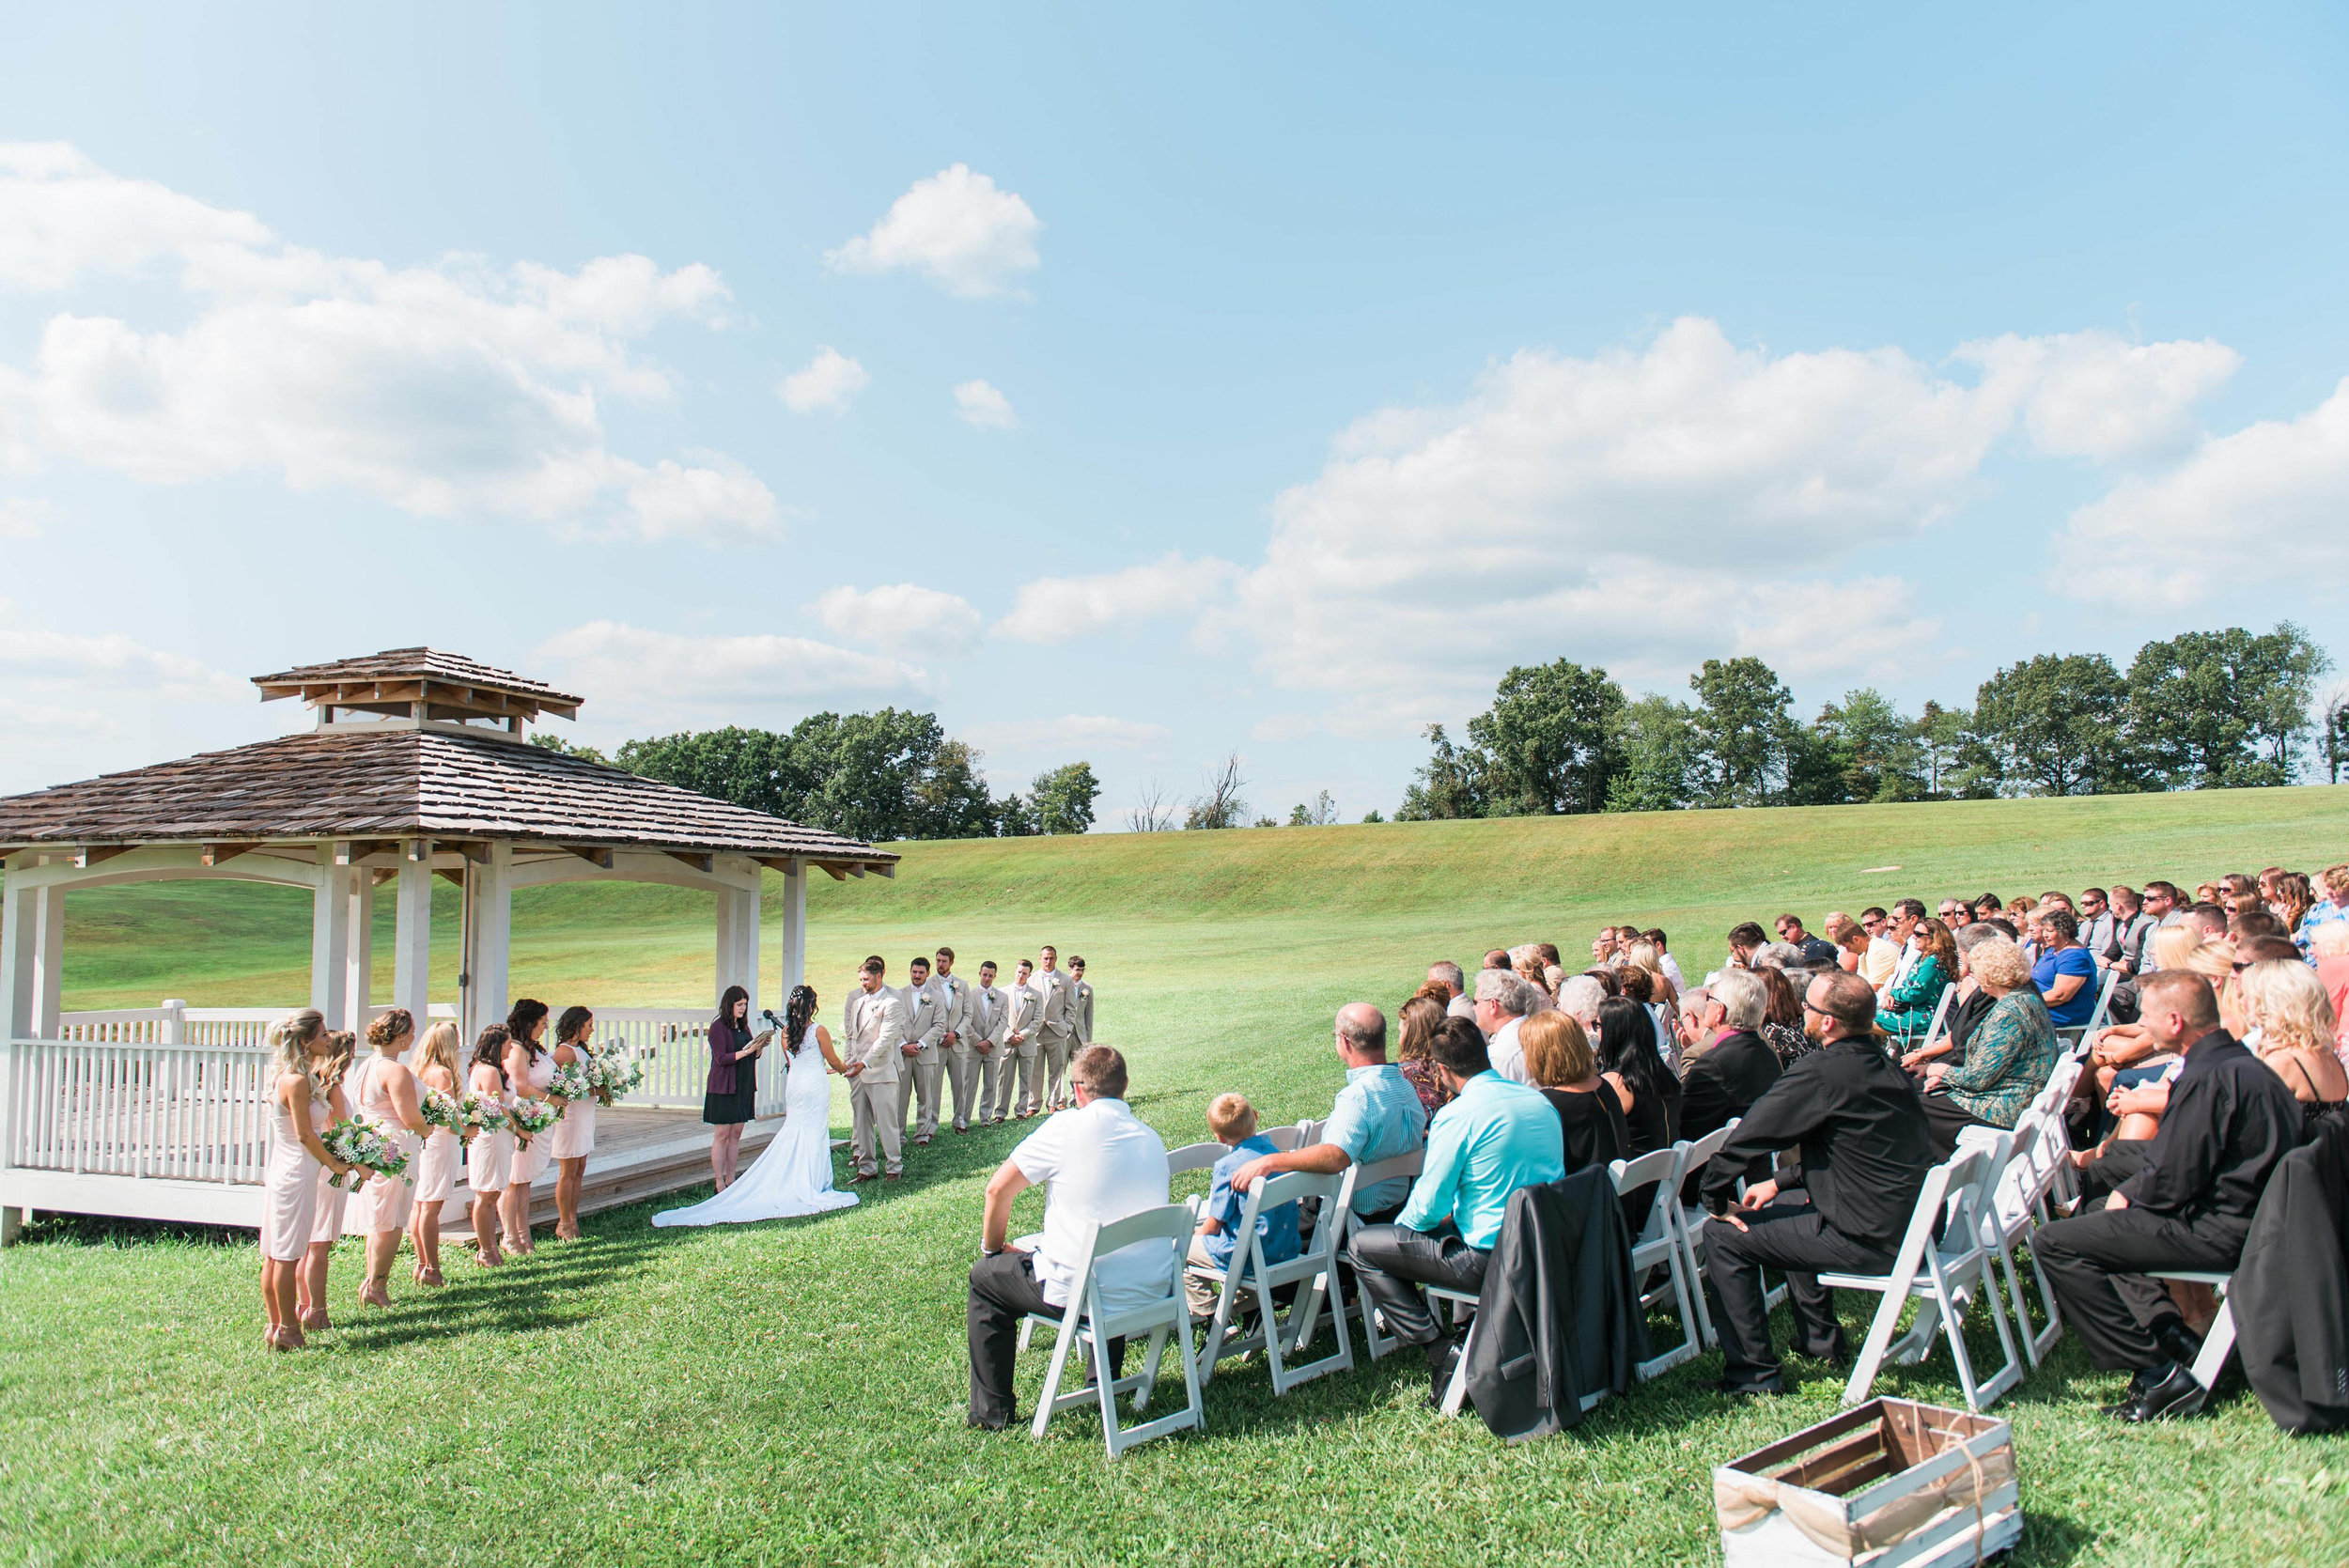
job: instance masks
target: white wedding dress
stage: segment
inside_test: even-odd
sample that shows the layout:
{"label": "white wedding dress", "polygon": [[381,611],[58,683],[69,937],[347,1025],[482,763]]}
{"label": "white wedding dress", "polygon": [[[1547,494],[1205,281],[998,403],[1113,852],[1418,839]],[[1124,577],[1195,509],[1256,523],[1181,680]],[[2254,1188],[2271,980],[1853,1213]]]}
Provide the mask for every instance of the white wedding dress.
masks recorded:
{"label": "white wedding dress", "polygon": [[787,1059],[784,1126],[752,1167],[723,1191],[701,1203],[655,1215],[652,1222],[657,1228],[748,1222],[810,1215],[859,1203],[858,1194],[834,1190],[830,1132],[831,1089],[825,1062],[812,1023],[798,1050]]}

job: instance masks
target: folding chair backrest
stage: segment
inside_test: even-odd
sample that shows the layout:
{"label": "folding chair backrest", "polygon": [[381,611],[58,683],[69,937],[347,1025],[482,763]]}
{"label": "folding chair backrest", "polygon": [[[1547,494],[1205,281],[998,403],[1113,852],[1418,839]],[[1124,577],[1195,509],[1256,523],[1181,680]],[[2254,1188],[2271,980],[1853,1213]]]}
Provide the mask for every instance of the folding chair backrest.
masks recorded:
{"label": "folding chair backrest", "polygon": [[1290,1152],[1300,1146],[1300,1134],[1304,1124],[1294,1124],[1260,1129],[1263,1135],[1281,1152]]}
{"label": "folding chair backrest", "polygon": [[1992,1216],[1989,1195],[1992,1187],[2003,1172],[2013,1144],[2012,1134],[2002,1132],[1995,1144],[1962,1148],[1941,1168],[1949,1172],[1945,1187],[1945,1220],[1938,1237],[1934,1243],[1946,1261],[1981,1247],[1986,1216]]}
{"label": "folding chair backrest", "polygon": [[2118,967],[2105,970],[2097,1003],[2083,1032],[2083,1040],[2106,1026],[2111,1000],[2121,977]]}
{"label": "folding chair backrest", "polygon": [[[1676,1190],[1678,1178],[1682,1172],[1682,1155],[1690,1145],[1681,1144],[1661,1148],[1629,1161],[1613,1160],[1610,1168],[1618,1198],[1627,1197],[1646,1188],[1661,1186],[1666,1192]],[[1668,1205],[1659,1201],[1652,1204],[1641,1234],[1632,1239],[1635,1248],[1663,1238],[1668,1223]]]}
{"label": "folding chair backrest", "polygon": [[1953,985],[1945,986],[1926,1031],[1922,1044],[1923,1048],[1929,1048],[1938,1041],[1945,1031],[1957,987]]}
{"label": "folding chair backrest", "polygon": [[1693,1141],[1684,1141],[1675,1147],[1686,1151],[1682,1172],[1684,1179],[1699,1172],[1726,1143],[1734,1132],[1736,1123],[1733,1122]]}
{"label": "folding chair backrest", "polygon": [[1306,1147],[1320,1141],[1322,1132],[1327,1124],[1326,1120],[1306,1119],[1297,1124],[1299,1147]]}
{"label": "folding chair backrest", "polygon": [[1183,1146],[1168,1153],[1169,1176],[1193,1171],[1209,1169],[1229,1151],[1226,1145],[1213,1141]]}
{"label": "folding chair backrest", "polygon": [[1179,1300],[1183,1293],[1181,1274],[1185,1245],[1196,1223],[1187,1205],[1175,1203],[1153,1208],[1095,1227],[1081,1254],[1076,1280],[1082,1293],[1086,1313],[1099,1322],[1111,1315],[1103,1313],[1095,1265],[1123,1250],[1159,1240],[1166,1241],[1166,1279],[1168,1294]]}

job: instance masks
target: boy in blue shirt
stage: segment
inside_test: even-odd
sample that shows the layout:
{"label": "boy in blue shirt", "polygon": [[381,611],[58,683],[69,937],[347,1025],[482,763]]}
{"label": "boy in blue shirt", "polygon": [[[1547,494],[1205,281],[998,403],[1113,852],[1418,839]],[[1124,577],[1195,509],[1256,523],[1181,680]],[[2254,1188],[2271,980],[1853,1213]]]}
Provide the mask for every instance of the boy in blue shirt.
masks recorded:
{"label": "boy in blue shirt", "polygon": [[[1207,1109],[1210,1131],[1228,1150],[1212,1167],[1212,1185],[1189,1251],[1189,1263],[1220,1270],[1230,1270],[1239,1250],[1238,1228],[1245,1215],[1246,1195],[1232,1188],[1233,1173],[1259,1157],[1279,1152],[1270,1140],[1256,1133],[1257,1114],[1244,1095],[1231,1092],[1218,1096]],[[1256,1229],[1267,1265],[1296,1259],[1301,1250],[1298,1203],[1292,1200],[1258,1216]],[[1221,1294],[1219,1282],[1187,1273],[1185,1287],[1193,1317],[1212,1318]],[[1241,1255],[1237,1265],[1244,1269],[1248,1261]]]}

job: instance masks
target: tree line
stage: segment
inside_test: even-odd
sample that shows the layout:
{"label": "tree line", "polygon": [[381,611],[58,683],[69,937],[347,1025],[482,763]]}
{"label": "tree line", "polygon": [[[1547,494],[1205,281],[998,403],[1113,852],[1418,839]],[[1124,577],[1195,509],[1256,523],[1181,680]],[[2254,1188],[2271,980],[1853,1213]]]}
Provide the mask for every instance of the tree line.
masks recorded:
{"label": "tree line", "polygon": [[1457,742],[1439,724],[1425,729],[1432,753],[1413,777],[1398,820],[1733,806],[1828,804],[2279,785],[2320,772],[2337,783],[2349,760],[2349,696],[2337,692],[2318,709],[2317,688],[2333,660],[2303,629],[2286,620],[2263,635],[2236,627],[2145,643],[2124,672],[2104,654],[2039,655],[2000,669],[1978,687],[1971,708],[1927,703],[1912,716],[1873,687],[1849,691],[1807,722],[1796,718],[1790,691],[1762,659],[1708,660],[1689,679],[1693,702],[1649,692],[1633,700],[1603,669],[1565,661],[1512,668]]}
{"label": "tree line", "polygon": [[947,736],[935,714],[891,708],[872,713],[810,715],[786,733],[734,726],[626,741],[610,756],[545,734],[532,737],[541,747],[602,761],[729,802],[867,842],[1081,833],[1092,827],[1099,785],[1087,761],[1070,763],[1036,775],[1027,792],[993,797],[979,768],[983,753],[966,742]]}

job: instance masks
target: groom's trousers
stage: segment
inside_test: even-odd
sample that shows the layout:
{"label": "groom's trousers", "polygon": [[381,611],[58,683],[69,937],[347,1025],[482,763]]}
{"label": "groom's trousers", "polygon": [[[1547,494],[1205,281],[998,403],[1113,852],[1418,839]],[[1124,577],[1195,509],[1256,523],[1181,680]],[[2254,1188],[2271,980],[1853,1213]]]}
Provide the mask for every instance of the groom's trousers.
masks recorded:
{"label": "groom's trousers", "polygon": [[[967,1308],[967,1324],[971,1381],[968,1424],[998,1431],[1016,1419],[1014,1374],[1019,1329],[1024,1317],[1033,1313],[1058,1320],[1064,1309],[1047,1304],[1030,1255],[1007,1250],[977,1261],[971,1269]],[[1122,1372],[1125,1340],[1113,1339],[1108,1346],[1109,1376],[1113,1383]]]}
{"label": "groom's trousers", "polygon": [[871,1083],[861,1075],[851,1082],[852,1153],[859,1174],[871,1175],[879,1169],[875,1157],[875,1142],[877,1137],[887,1160],[887,1169],[892,1174],[902,1172],[901,1126],[896,1082]]}

